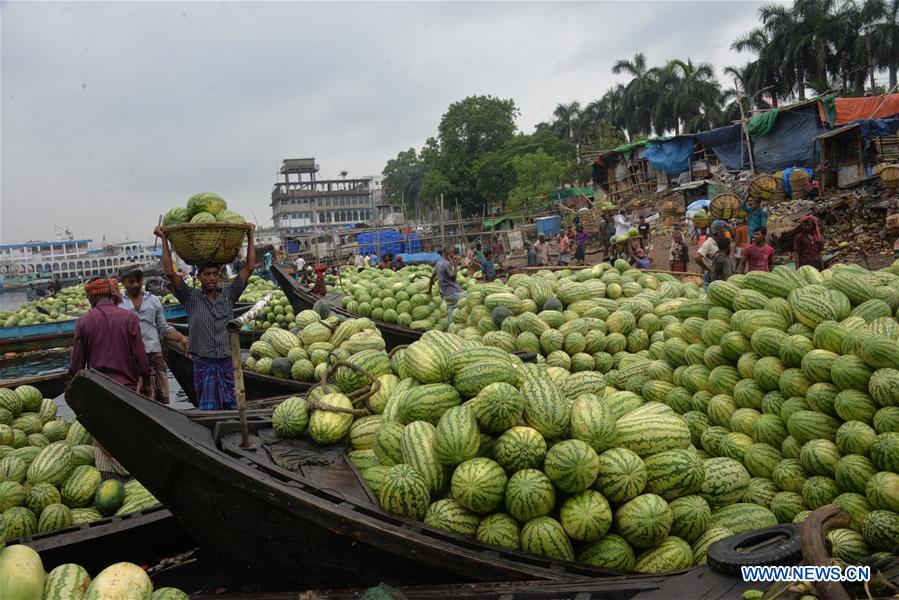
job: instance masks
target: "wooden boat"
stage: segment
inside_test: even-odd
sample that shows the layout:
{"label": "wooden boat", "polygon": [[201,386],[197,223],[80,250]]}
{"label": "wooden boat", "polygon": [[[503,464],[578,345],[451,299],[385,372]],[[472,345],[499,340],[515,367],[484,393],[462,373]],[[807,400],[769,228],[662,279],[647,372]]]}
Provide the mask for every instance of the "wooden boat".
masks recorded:
{"label": "wooden boat", "polygon": [[67,391],[66,400],[81,421],[105,447],[165,505],[202,546],[235,572],[248,572],[274,589],[305,589],[332,585],[373,586],[388,577],[391,582],[407,585],[509,580],[577,581],[592,577],[624,576],[621,572],[536,556],[482,544],[381,510],[358,472],[347,459],[343,446],[322,448],[300,441],[293,448],[307,458],[295,473],[276,464],[264,446],[271,420],[258,415],[249,419],[252,449],[240,448],[239,421],[192,422],[188,416],[144,398],[96,372],[88,370],[80,372]]}
{"label": "wooden boat", "polygon": [[96,572],[115,562],[126,561],[142,564],[152,564],[160,558],[195,547],[196,543],[167,509],[160,506],[142,512],[106,519],[45,534],[36,535],[16,540],[7,540],[6,544],[19,543],[27,545],[40,553],[45,569],[49,570],[61,564],[70,563],[80,564],[91,572]]}
{"label": "wooden boat", "polygon": [[[70,346],[73,338],[77,319],[73,318],[68,320],[0,328],[0,354],[30,352],[54,348]],[[186,317],[186,312],[183,306],[179,304],[163,306],[164,313],[167,320],[182,319]]]}
{"label": "wooden boat", "polygon": [[[240,344],[242,348],[249,348],[252,343],[259,340],[264,332],[264,330],[241,330],[239,333]],[[189,336],[189,325],[185,322],[176,322],[171,324],[175,330],[185,336]]]}
{"label": "wooden boat", "polygon": [[[246,396],[247,400],[257,400],[274,396],[297,395],[305,394],[313,384],[277,378],[248,371],[244,371],[244,379]],[[193,376],[193,358],[185,354],[179,345],[167,340],[163,348],[164,357],[169,368],[192,404],[197,405]]]}
{"label": "wooden boat", "polygon": [[27,377],[0,379],[0,388],[14,388],[23,385],[30,385],[35,387],[40,390],[44,398],[56,398],[64,392],[68,382],[68,374],[66,370],[61,370],[49,373]]}
{"label": "wooden boat", "polygon": [[[273,267],[272,272],[276,280],[296,312],[312,309],[316,301],[322,299],[312,294],[291,276],[280,268]],[[381,333],[388,351],[398,346],[410,344],[420,339],[423,332],[376,320],[372,320]],[[345,318],[358,318],[358,315],[349,312],[339,306],[333,298],[329,300],[326,296],[330,304],[332,313]]]}

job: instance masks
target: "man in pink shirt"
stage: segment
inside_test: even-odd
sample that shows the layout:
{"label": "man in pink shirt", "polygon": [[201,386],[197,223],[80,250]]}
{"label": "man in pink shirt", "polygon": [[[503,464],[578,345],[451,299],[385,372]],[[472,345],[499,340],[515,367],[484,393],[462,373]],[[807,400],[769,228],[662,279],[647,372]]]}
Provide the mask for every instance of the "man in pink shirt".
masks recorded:
{"label": "man in pink shirt", "polygon": [[766,227],[759,227],[753,231],[753,243],[745,248],[740,262],[738,271],[742,273],[749,271],[762,271],[769,272],[773,267],[773,261],[775,252],[773,248],[765,242],[767,231]]}
{"label": "man in pink shirt", "polygon": [[94,278],[85,283],[85,292],[93,309],[77,320],[71,354],[69,372],[73,376],[82,368],[92,368],[132,390],[136,390],[140,376],[146,378],[152,374],[143,342],[139,320],[136,315],[129,311],[122,310],[117,306],[122,300],[116,279]]}

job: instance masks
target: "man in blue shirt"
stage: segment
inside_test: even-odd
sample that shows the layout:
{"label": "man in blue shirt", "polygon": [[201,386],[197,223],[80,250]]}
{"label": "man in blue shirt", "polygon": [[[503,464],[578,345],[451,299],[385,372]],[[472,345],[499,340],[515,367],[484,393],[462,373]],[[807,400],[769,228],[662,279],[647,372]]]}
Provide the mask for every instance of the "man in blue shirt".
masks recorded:
{"label": "man in blue shirt", "polygon": [[462,296],[462,289],[456,279],[456,271],[454,251],[452,247],[449,247],[440,252],[441,257],[435,266],[429,281],[428,291],[428,295],[432,295],[432,289],[435,279],[437,280],[440,294],[447,304],[447,317],[448,325],[452,325],[452,314],[458,302]]}
{"label": "man in blue shirt", "polygon": [[537,267],[537,255],[536,250],[533,246],[529,241],[525,241],[524,244],[527,254],[527,267]]}
{"label": "man in blue shirt", "polygon": [[178,343],[186,354],[188,347],[187,339],[166,322],[162,305],[157,297],[143,288],[143,273],[139,265],[131,264],[120,268],[119,273],[125,288],[125,294],[120,308],[131,312],[137,316],[140,324],[141,335],[148,361],[153,370],[153,374],[141,380],[137,391],[143,395],[164,404],[169,404],[169,392],[167,366],[162,351],[162,340],[166,339]]}
{"label": "man in blue shirt", "polygon": [[269,280],[273,280],[273,276],[271,270],[273,262],[273,250],[274,250],[272,246],[268,246],[264,255],[264,262],[263,266],[264,268],[264,277]]}
{"label": "man in blue shirt", "polygon": [[484,259],[481,263],[481,269],[484,280],[488,282],[494,281],[496,278],[496,273],[493,261],[492,260],[492,251],[488,248],[484,253]]}
{"label": "man in blue shirt", "polygon": [[762,228],[767,228],[767,213],[761,206],[761,200],[751,197],[749,199],[742,202],[742,210],[747,213],[748,236],[750,240],[753,239],[753,235],[756,230]]}

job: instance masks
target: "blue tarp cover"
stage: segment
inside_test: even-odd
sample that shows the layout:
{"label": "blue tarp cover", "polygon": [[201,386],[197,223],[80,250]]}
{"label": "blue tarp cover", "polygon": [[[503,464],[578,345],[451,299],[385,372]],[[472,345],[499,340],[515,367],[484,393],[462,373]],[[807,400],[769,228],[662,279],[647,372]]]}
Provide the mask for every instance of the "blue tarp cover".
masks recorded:
{"label": "blue tarp cover", "polygon": [[686,207],[686,211],[697,211],[703,209],[707,209],[711,202],[707,199],[698,199],[690,204],[690,205]]}
{"label": "blue tarp cover", "polygon": [[693,137],[677,137],[667,140],[657,140],[649,142],[641,152],[642,157],[648,159],[655,169],[663,172],[676,174],[688,171],[690,159],[693,153]]}
{"label": "blue tarp cover", "polygon": [[886,119],[864,120],[855,120],[852,124],[859,123],[864,141],[865,148],[870,145],[872,137],[883,137],[895,135],[899,127],[899,118],[890,118]]}
{"label": "blue tarp cover", "polygon": [[[787,197],[792,198],[791,176],[794,171],[802,167],[791,167],[783,170],[782,183],[783,187]],[[813,170],[804,167],[804,171],[808,174],[809,178],[813,178]]]}
{"label": "blue tarp cover", "polygon": [[438,253],[430,252],[421,252],[419,253],[402,253],[397,255],[397,257],[402,257],[403,262],[406,264],[416,264],[435,263],[440,260],[440,256]]}
{"label": "blue tarp cover", "polygon": [[763,136],[753,138],[753,153],[756,170],[760,172],[773,172],[793,166],[814,167],[815,159],[814,147],[815,138],[828,130],[820,122],[816,105],[792,111],[781,111],[771,131]]}
{"label": "blue tarp cover", "polygon": [[695,134],[696,138],[704,147],[712,149],[725,168],[730,171],[737,171],[749,168],[748,151],[746,147],[746,142],[739,125],[731,125]]}

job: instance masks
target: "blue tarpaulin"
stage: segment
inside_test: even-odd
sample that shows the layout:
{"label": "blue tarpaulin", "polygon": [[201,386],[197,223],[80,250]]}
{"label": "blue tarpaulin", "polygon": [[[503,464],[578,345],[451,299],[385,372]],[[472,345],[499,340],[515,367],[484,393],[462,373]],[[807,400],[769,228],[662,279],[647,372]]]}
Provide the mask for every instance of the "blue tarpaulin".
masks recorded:
{"label": "blue tarpaulin", "polygon": [[667,140],[656,140],[649,142],[641,152],[641,156],[649,161],[656,170],[674,174],[682,173],[688,170],[690,159],[693,153],[693,137],[677,137]]}
{"label": "blue tarpaulin", "polygon": [[899,127],[899,118],[890,118],[888,119],[862,120],[855,121],[851,124],[859,124],[864,141],[865,147],[870,145],[872,137],[885,137],[895,135]]}
{"label": "blue tarpaulin", "polygon": [[816,137],[828,131],[819,120],[817,106],[811,106],[791,111],[781,111],[772,129],[766,135],[753,138],[753,153],[756,170],[760,172],[772,172],[795,166],[814,167],[815,160],[814,145]]}
{"label": "blue tarpaulin", "polygon": [[687,211],[696,211],[706,209],[708,209],[710,202],[708,199],[700,199],[693,202],[688,206],[686,208]]}
{"label": "blue tarpaulin", "polygon": [[401,257],[404,263],[408,265],[415,264],[423,264],[436,263],[440,258],[439,254],[432,252],[420,252],[418,253],[402,253],[397,255],[397,257]]}
{"label": "blue tarpaulin", "polygon": [[712,149],[715,154],[728,171],[737,171],[749,168],[748,151],[746,147],[746,142],[739,125],[731,125],[707,131],[696,133],[695,137],[704,147]]}

